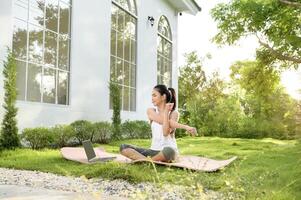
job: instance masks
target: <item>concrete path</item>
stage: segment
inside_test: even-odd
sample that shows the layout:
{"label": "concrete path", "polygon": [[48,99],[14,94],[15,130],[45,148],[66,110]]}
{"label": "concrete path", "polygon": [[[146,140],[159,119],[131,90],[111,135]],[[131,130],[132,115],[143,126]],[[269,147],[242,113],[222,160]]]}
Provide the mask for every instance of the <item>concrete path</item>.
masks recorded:
{"label": "concrete path", "polygon": [[3,200],[93,200],[100,199],[119,200],[122,198],[105,196],[98,194],[93,195],[91,194],[83,194],[71,192],[67,192],[55,190],[36,188],[24,186],[10,185],[0,185],[0,199]]}

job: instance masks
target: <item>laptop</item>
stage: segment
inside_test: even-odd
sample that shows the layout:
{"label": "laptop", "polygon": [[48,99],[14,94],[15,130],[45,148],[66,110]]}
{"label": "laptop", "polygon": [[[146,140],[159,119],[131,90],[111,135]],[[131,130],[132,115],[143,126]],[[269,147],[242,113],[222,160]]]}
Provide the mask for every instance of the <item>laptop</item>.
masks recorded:
{"label": "laptop", "polygon": [[84,149],[89,163],[90,162],[104,162],[112,160],[116,158],[116,156],[107,156],[97,157],[95,153],[94,149],[90,140],[86,140],[82,142]]}

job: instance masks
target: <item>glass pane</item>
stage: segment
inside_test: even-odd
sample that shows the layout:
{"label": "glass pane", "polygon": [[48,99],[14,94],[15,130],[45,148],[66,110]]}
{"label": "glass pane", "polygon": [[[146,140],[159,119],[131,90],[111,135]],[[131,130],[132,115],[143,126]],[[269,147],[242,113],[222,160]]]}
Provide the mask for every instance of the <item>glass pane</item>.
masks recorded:
{"label": "glass pane", "polygon": [[55,94],[56,90],[55,86],[56,78],[55,73],[56,73],[54,69],[46,68],[44,68],[43,85],[43,102],[48,103],[55,103]]}
{"label": "glass pane", "polygon": [[169,63],[169,75],[170,83],[170,87],[172,87],[172,61],[169,61],[168,65]]}
{"label": "glass pane", "polygon": [[163,48],[164,52],[164,56],[168,58],[170,54],[171,45],[168,41],[164,40],[164,44]]}
{"label": "glass pane", "polygon": [[129,70],[130,67],[128,62],[124,62],[124,80],[123,85],[128,86],[130,85],[130,81],[129,83],[130,79],[130,68]]}
{"label": "glass pane", "polygon": [[111,55],[117,55],[116,50],[116,39],[117,41],[116,36],[116,32],[113,28],[111,31]]}
{"label": "glass pane", "polygon": [[28,55],[30,61],[36,63],[42,63],[43,51],[43,30],[37,26],[31,25],[29,23],[29,36]]}
{"label": "glass pane", "polygon": [[168,57],[171,61],[172,59],[172,45],[171,42],[168,50]]}
{"label": "glass pane", "polygon": [[169,81],[168,77],[163,76],[163,84],[169,87]]}
{"label": "glass pane", "polygon": [[124,32],[124,24],[125,12],[120,9],[118,10],[118,14],[117,25],[118,23],[117,27],[118,31],[122,33]]}
{"label": "glass pane", "polygon": [[161,55],[161,64],[159,70],[160,70],[159,74],[162,75],[164,74],[165,70],[164,68],[165,64],[165,60]]}
{"label": "glass pane", "polygon": [[161,60],[161,56],[157,56],[157,74],[160,74],[161,72],[161,67],[162,69],[161,65],[162,61]]}
{"label": "glass pane", "polygon": [[162,38],[163,37],[159,36],[157,38],[157,49],[158,53],[162,53]]}
{"label": "glass pane", "polygon": [[132,39],[136,39],[136,29],[137,21],[136,23],[137,20],[133,17],[131,17],[131,20],[129,25],[130,29],[130,34],[131,32]]}
{"label": "glass pane", "polygon": [[169,35],[167,27],[164,27],[164,31],[163,32],[165,37],[168,38],[169,38]]}
{"label": "glass pane", "polygon": [[14,16],[20,19],[27,21],[28,17],[28,0],[15,0],[14,6],[13,10],[14,8]]}
{"label": "glass pane", "polygon": [[118,11],[118,7],[117,7],[114,5],[112,5],[111,12],[111,28],[117,30],[117,19]]}
{"label": "glass pane", "polygon": [[61,35],[59,38],[58,62],[58,66],[60,69],[69,70],[69,44],[70,40],[68,39],[67,35]]}
{"label": "glass pane", "polygon": [[111,60],[110,67],[110,74],[111,80],[115,78],[116,76],[116,72],[117,74],[116,69],[116,58],[112,56],[111,55],[111,59],[110,62]]}
{"label": "glass pane", "polygon": [[45,1],[43,0],[29,0],[29,9],[30,7],[29,16],[29,22],[43,27],[44,25],[44,13]]}
{"label": "glass pane", "polygon": [[57,47],[57,34],[53,33],[49,31],[46,31],[45,42],[44,59],[45,63],[50,65],[54,67],[56,66]]}
{"label": "glass pane", "polygon": [[42,73],[42,69],[40,66],[32,64],[28,64],[28,70],[27,89],[27,100],[30,101],[40,102],[41,100],[41,83]]}
{"label": "glass pane", "polygon": [[45,22],[46,28],[51,30],[55,32],[57,32],[58,26],[58,0],[46,0],[46,13]]}
{"label": "glass pane", "polygon": [[164,84],[163,80],[163,76],[161,75],[159,75],[159,84]]}
{"label": "glass pane", "polygon": [[116,68],[117,72],[116,73],[118,83],[121,84],[123,83],[123,72],[122,74],[123,70],[123,61],[121,59],[117,59]]}
{"label": "glass pane", "polygon": [[136,111],[136,90],[131,88],[130,91],[130,110],[132,111]]}
{"label": "glass pane", "polygon": [[123,37],[122,33],[117,33],[117,39],[118,37],[117,44],[117,55],[119,58],[123,58]]}
{"label": "glass pane", "polygon": [[123,87],[123,110],[129,111],[127,110],[129,110],[129,88],[127,87]]}
{"label": "glass pane", "polygon": [[135,64],[136,64],[136,41],[135,40],[131,40],[131,62]]}
{"label": "glass pane", "polygon": [[70,12],[69,7],[68,5],[61,2],[60,1],[59,7],[60,5],[60,20],[59,24],[60,22],[59,30],[60,34],[65,34],[69,36],[70,34],[70,29],[69,31],[70,25]]}
{"label": "glass pane", "polygon": [[19,100],[25,100],[25,94],[26,76],[26,63],[21,61],[16,61],[16,68],[17,76],[16,76],[17,98]]}
{"label": "glass pane", "polygon": [[166,59],[164,59],[164,75],[168,74],[169,72],[169,61]]}
{"label": "glass pane", "polygon": [[135,65],[131,65],[130,72],[130,86],[132,87],[136,87],[136,66]]}
{"label": "glass pane", "polygon": [[15,19],[14,24],[13,43],[13,51],[17,59],[18,58],[24,60],[26,60],[27,50],[27,25],[25,22]]}
{"label": "glass pane", "polygon": [[66,72],[58,71],[58,92],[57,90],[58,94],[58,104],[60,104],[67,105],[68,99],[68,90],[67,92],[68,84],[68,73]]}
{"label": "glass pane", "polygon": [[125,23],[123,34],[124,32],[124,38],[127,39],[131,37],[131,32],[130,28],[131,20],[131,16],[129,14],[125,14],[124,23]]}
{"label": "glass pane", "polygon": [[124,42],[124,60],[131,62],[130,61],[130,42],[131,40],[130,39],[126,39]]}
{"label": "glass pane", "polygon": [[136,6],[134,0],[128,0],[129,2],[129,11],[134,14],[136,15],[137,14],[136,11]]}
{"label": "glass pane", "polygon": [[122,5],[122,8],[126,9],[124,10],[129,10],[129,8],[127,0],[115,0],[121,7]]}
{"label": "glass pane", "polygon": [[71,0],[60,0],[60,2],[63,2],[67,4],[71,4]]}

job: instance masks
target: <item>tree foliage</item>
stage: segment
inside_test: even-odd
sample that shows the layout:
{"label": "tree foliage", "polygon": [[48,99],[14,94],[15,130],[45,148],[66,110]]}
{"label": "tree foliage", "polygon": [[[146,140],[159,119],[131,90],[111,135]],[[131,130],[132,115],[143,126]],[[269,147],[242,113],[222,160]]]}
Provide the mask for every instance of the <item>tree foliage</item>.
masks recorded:
{"label": "tree foliage", "polygon": [[[231,66],[231,78],[230,82],[225,82],[219,77],[218,73],[214,73],[211,77],[206,76],[202,69],[200,59],[193,53],[185,55],[188,57],[186,66],[181,69],[179,79],[179,106],[181,113],[181,122],[189,124],[196,127],[201,135],[227,137],[257,138],[270,137],[282,139],[293,138],[297,137],[300,133],[300,109],[296,109],[299,103],[290,97],[285,91],[280,82],[280,71],[275,68],[271,68],[265,65],[260,61],[241,61],[237,62]],[[178,131],[177,136],[182,135],[184,132]],[[195,74],[203,74],[201,79]]]}
{"label": "tree foliage", "polygon": [[15,105],[16,101],[17,94],[16,83],[16,65],[14,57],[11,51],[9,50],[8,49],[7,61],[4,62],[3,76],[4,78],[4,103],[3,107],[5,111],[4,117],[1,125],[1,136],[0,140],[2,148],[11,149],[20,146],[20,140],[19,142],[17,123],[16,117],[17,113],[17,109]]}
{"label": "tree foliage", "polygon": [[297,124],[296,117],[297,112],[296,111],[297,101],[293,100],[285,91],[283,87],[280,83],[280,72],[273,68],[268,67],[257,61],[240,61],[231,66],[231,75],[232,81],[245,91],[245,94],[241,100],[242,105],[247,118],[248,118],[247,123],[252,126],[254,122],[254,130],[256,130],[258,135],[282,138],[287,138],[291,135],[297,135],[296,128]]}
{"label": "tree foliage", "polygon": [[[179,102],[181,106],[185,106],[185,102],[189,99],[193,98],[193,96],[196,92],[201,91],[204,86],[206,79],[205,73],[202,68],[202,64],[200,59],[198,57],[196,51],[187,54],[185,54],[186,61],[186,65],[180,68],[180,74],[181,74],[178,79],[179,85],[179,91],[181,91],[179,94]],[[192,90],[195,91],[195,92],[191,92]]]}
{"label": "tree foliage", "polygon": [[117,80],[113,79],[109,82],[110,98],[112,104],[113,110],[112,123],[113,129],[112,133],[113,132],[112,138],[115,139],[120,139],[121,137],[121,131],[120,133],[121,127],[120,129],[121,123],[121,119],[120,115],[121,109],[121,90],[116,82],[116,81]]}
{"label": "tree foliage", "polygon": [[257,59],[267,65],[279,64],[283,67],[288,68],[293,67],[298,68],[301,63],[301,0],[233,0],[229,3],[218,4],[211,12],[212,15],[217,24],[219,32],[217,34],[213,39],[217,44],[227,44],[231,45],[239,41],[239,39],[252,35],[257,37],[259,42],[260,46],[257,50]]}

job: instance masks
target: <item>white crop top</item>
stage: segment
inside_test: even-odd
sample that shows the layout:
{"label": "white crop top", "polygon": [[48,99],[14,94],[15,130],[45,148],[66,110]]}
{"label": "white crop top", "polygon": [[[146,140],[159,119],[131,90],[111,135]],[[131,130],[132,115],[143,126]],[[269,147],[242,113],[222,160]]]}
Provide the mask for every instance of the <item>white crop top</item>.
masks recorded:
{"label": "white crop top", "polygon": [[[151,149],[154,150],[160,151],[163,150],[164,147],[172,147],[178,154],[177,142],[176,144],[175,134],[169,134],[168,136],[164,136],[163,133],[163,126],[160,124],[154,121],[153,120],[151,124],[152,136]],[[158,114],[158,110],[156,107],[155,109]]]}

